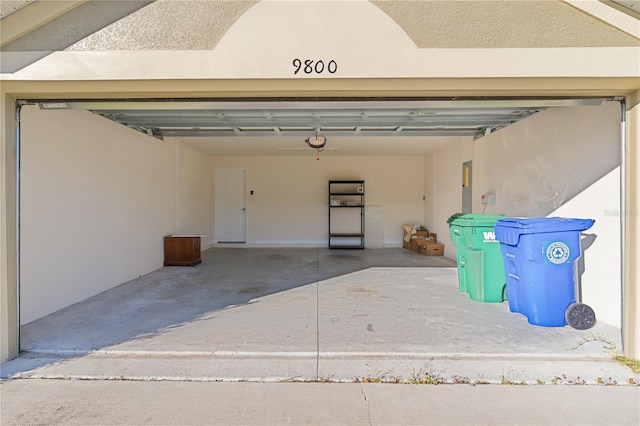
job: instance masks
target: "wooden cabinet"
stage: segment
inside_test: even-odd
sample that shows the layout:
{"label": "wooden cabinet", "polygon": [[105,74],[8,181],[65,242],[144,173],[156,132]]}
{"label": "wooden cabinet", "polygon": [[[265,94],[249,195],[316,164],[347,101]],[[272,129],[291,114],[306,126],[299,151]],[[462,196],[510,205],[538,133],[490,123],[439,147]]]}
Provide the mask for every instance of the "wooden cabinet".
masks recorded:
{"label": "wooden cabinet", "polygon": [[187,235],[174,235],[164,237],[164,266],[193,266],[201,263],[201,236]]}

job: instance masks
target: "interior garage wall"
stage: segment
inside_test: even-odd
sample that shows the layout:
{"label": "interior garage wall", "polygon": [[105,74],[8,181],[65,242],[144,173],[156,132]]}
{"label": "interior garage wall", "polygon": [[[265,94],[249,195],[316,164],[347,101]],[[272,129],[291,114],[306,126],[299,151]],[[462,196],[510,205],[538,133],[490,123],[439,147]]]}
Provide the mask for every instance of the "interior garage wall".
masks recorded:
{"label": "interior garage wall", "polygon": [[483,192],[495,192],[497,204],[486,208],[486,213],[516,216],[546,216],[602,177],[620,165],[620,104],[616,102],[605,102],[600,106],[591,106],[547,109],[509,127],[476,141],[476,152],[482,160],[473,164],[478,175],[474,186],[481,191],[474,199],[474,210],[481,209],[479,194]]}
{"label": "interior garage wall", "polygon": [[162,237],[175,231],[176,221],[176,162],[175,144],[150,138],[85,111],[43,111],[35,106],[22,107],[21,144],[21,193],[20,284],[21,320],[23,324],[161,267],[163,262]]}
{"label": "interior garage wall", "polygon": [[[620,238],[619,201],[620,185],[618,168],[620,164],[620,105],[616,102],[606,102],[598,107],[571,107],[549,109],[473,142],[473,213],[483,213],[480,194],[492,192],[496,194],[496,205],[487,207],[484,213],[509,216],[530,217],[556,216],[594,218],[598,222],[589,232],[599,235],[585,254],[585,271],[582,277],[583,300],[592,306],[601,320],[616,326],[620,326]],[[459,146],[453,144],[435,152],[438,181],[437,196],[437,219],[440,223],[459,210],[461,193],[459,188],[461,164],[468,159],[462,141]],[[455,253],[455,247],[448,244],[445,254],[451,258]]]}
{"label": "interior garage wall", "polygon": [[[587,217],[595,220],[593,227],[583,233],[583,258],[580,262],[582,301],[592,307],[595,311],[598,319],[613,325],[620,327],[621,323],[621,278],[620,261],[621,251],[620,228],[620,168],[618,167],[549,215],[561,217]],[[592,237],[596,238],[591,244]]]}
{"label": "interior garage wall", "polygon": [[326,245],[328,229],[328,181],[332,179],[365,179],[366,206],[382,206],[382,240],[384,246],[400,247],[402,238],[402,223],[422,223],[424,216],[424,157],[418,156],[379,157],[374,156],[360,157],[339,157],[329,153],[321,154],[319,160],[314,156],[262,157],[212,157],[213,168],[233,167],[246,169],[247,194],[254,190],[254,196],[247,195],[247,244],[282,245]]}
{"label": "interior garage wall", "polygon": [[462,160],[468,156],[463,154],[464,148],[463,137],[457,142],[453,142],[434,152],[435,188],[435,194],[434,223],[430,230],[438,233],[438,240],[445,245],[444,255],[452,259],[456,259],[456,252],[449,235],[449,228],[447,220],[452,214],[460,212],[462,207],[462,182],[461,178],[462,174],[462,163],[468,160]]}
{"label": "interior garage wall", "polygon": [[202,242],[201,249],[204,250],[210,247],[213,236],[213,187],[211,157],[177,140],[177,150],[178,162],[180,169],[178,175],[179,181],[179,214],[176,232],[180,234],[193,234],[202,235]]}
{"label": "interior garage wall", "polygon": [[436,205],[435,192],[437,180],[437,175],[435,167],[435,155],[432,151],[424,156],[424,196],[425,194],[424,203],[424,217],[422,222],[425,227],[433,232],[437,232],[435,224],[435,209]]}

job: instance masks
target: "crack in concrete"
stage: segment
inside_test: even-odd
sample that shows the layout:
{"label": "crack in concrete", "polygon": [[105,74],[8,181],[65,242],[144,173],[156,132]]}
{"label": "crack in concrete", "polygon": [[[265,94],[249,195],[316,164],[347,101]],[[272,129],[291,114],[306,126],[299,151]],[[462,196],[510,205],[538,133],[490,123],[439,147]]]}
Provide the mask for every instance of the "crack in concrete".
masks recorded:
{"label": "crack in concrete", "polygon": [[370,425],[372,425],[371,412],[371,406],[370,401],[367,395],[364,390],[364,389],[362,385],[360,385],[361,391],[364,398],[369,424]]}

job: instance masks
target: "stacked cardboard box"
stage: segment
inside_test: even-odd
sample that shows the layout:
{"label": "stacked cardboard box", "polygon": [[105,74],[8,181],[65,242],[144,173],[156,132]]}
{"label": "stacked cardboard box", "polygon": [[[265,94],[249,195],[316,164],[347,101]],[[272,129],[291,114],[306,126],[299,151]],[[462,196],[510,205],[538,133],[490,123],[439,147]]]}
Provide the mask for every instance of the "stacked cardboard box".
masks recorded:
{"label": "stacked cardboard box", "polygon": [[439,243],[433,243],[431,244],[426,244],[422,246],[421,247],[421,252],[423,255],[432,256],[443,256],[444,252],[444,245]]}
{"label": "stacked cardboard box", "polygon": [[433,256],[444,256],[444,245],[437,242],[437,233],[431,233],[431,238],[421,245],[420,249],[420,253],[424,255]]}
{"label": "stacked cardboard box", "polygon": [[442,256],[444,253],[444,245],[437,243],[437,233],[431,233],[425,228],[421,226],[409,225],[403,225],[404,234],[403,241],[403,247],[420,254],[432,256]]}
{"label": "stacked cardboard box", "polygon": [[429,236],[429,231],[425,228],[421,226],[417,225],[408,225],[404,224],[403,227],[404,234],[403,239],[403,248],[409,249],[416,252],[416,244],[415,240],[425,238]]}
{"label": "stacked cardboard box", "polygon": [[429,231],[417,231],[417,233],[412,236],[410,240],[410,242],[409,249],[418,253],[420,253],[420,246],[429,238]]}

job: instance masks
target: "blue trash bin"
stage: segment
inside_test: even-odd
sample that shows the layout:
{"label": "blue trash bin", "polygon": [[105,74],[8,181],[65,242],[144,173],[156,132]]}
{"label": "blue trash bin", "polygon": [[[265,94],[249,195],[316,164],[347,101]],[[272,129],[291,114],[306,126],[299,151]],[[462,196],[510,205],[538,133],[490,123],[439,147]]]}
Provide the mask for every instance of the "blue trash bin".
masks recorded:
{"label": "blue trash bin", "polygon": [[500,246],[503,257],[506,279],[507,295],[510,311],[525,315],[531,324],[552,327],[558,327],[567,325],[565,314],[570,306],[576,302],[574,261],[581,255],[580,232],[589,229],[595,221],[590,219],[555,218],[509,218],[498,220],[495,226],[495,234]]}

